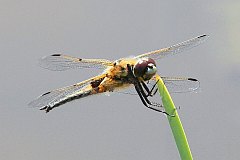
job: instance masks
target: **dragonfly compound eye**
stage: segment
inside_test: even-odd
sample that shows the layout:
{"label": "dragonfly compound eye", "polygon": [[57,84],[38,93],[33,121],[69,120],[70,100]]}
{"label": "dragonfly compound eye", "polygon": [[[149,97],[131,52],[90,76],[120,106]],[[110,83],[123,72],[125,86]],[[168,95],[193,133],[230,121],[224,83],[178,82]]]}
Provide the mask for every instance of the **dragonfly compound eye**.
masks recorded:
{"label": "dragonfly compound eye", "polygon": [[156,66],[156,64],[154,60],[150,58],[143,58],[138,61],[134,67],[134,74],[136,77],[140,77],[144,79],[144,80],[148,80],[152,78],[152,76],[154,76],[155,75],[157,71]]}

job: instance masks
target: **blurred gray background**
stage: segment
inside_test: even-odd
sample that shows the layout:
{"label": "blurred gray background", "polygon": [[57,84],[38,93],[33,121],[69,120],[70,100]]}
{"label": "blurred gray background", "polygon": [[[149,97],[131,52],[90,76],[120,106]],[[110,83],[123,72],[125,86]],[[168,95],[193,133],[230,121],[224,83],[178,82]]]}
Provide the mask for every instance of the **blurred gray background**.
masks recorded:
{"label": "blurred gray background", "polygon": [[198,93],[172,95],[175,105],[181,107],[179,112],[194,158],[207,160],[214,159],[222,160],[226,159],[231,160],[239,159],[240,131],[240,110],[239,106],[240,72],[239,40],[240,34],[240,2],[236,0],[208,1],[167,1],[155,0],[109,1],[105,0],[99,1],[63,0],[43,1],[29,0],[15,1],[0,0],[0,65],[1,69],[0,88],[0,160],[31,160],[54,159],[60,160],[71,159],[100,160],[113,159],[117,160],[174,159],[180,159],[166,116],[143,107],[139,97],[120,94],[113,94],[109,96],[97,96],[75,101],[58,108],[47,114],[35,108],[29,108],[27,104],[41,94],[47,91],[75,83],[84,80],[101,72],[97,70],[72,70],[64,72],[53,72],[40,68],[37,64],[40,57],[59,52],[82,58],[104,58],[113,60],[169,46],[202,34],[209,34],[210,38],[205,43],[182,54],[169,57],[158,61],[158,74],[166,76],[174,76],[193,77],[199,79],[202,87]]}

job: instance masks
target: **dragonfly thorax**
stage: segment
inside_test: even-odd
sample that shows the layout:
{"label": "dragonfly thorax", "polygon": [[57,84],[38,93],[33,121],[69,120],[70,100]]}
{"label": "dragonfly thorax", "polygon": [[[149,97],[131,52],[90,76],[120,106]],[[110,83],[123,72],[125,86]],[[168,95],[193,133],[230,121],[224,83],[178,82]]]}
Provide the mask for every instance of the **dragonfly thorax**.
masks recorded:
{"label": "dragonfly thorax", "polygon": [[135,76],[139,78],[141,78],[145,81],[149,80],[155,75],[157,71],[156,64],[154,60],[150,58],[141,58],[143,59],[139,59],[135,65],[134,64],[133,71]]}

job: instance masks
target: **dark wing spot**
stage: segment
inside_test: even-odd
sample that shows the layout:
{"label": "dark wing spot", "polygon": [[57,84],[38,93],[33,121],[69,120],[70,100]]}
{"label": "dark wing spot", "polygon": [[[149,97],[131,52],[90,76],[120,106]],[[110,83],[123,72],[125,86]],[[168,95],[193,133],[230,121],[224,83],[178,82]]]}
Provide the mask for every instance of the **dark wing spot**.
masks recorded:
{"label": "dark wing spot", "polygon": [[207,36],[206,34],[202,35],[197,38],[201,38]]}
{"label": "dark wing spot", "polygon": [[50,55],[53,56],[61,56],[61,54],[52,54],[54,55]]}
{"label": "dark wing spot", "polygon": [[199,81],[196,79],[192,78],[188,78],[188,80],[193,81]]}
{"label": "dark wing spot", "polygon": [[77,59],[80,61],[82,61],[82,59],[80,58]]}
{"label": "dark wing spot", "polygon": [[49,92],[51,91],[47,92],[41,95],[43,96],[48,94],[52,92]]}

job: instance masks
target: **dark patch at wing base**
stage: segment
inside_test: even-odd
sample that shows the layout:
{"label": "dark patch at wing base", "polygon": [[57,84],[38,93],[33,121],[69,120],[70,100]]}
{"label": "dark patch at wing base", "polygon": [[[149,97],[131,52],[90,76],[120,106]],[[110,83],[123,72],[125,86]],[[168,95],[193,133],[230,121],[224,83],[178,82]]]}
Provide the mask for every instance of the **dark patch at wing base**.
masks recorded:
{"label": "dark patch at wing base", "polygon": [[90,85],[91,83],[92,88],[95,88],[99,86],[105,77],[100,79],[99,79],[91,82]]}

